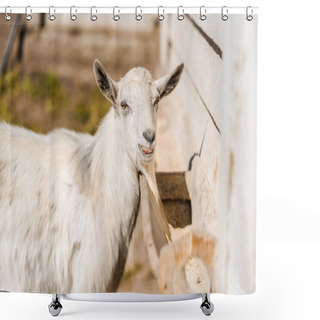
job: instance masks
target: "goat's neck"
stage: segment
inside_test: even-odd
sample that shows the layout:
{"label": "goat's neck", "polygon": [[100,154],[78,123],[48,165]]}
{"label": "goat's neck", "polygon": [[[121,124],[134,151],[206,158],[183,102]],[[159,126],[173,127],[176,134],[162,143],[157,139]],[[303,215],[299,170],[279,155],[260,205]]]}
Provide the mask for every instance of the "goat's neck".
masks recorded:
{"label": "goat's neck", "polygon": [[120,120],[115,117],[113,108],[103,120],[94,138],[95,139],[92,153],[91,178],[91,185],[94,191],[94,196],[102,196],[112,192],[116,193],[117,197],[125,198],[131,196],[133,184],[138,184],[138,171],[127,151],[126,140],[121,131]]}
{"label": "goat's neck", "polygon": [[120,120],[115,117],[114,110],[111,110],[103,120],[94,138],[95,138],[91,170],[91,185],[93,189],[93,194],[95,207],[95,212],[100,213],[103,219],[106,223],[107,233],[112,226],[113,231],[119,232],[125,238],[121,240],[128,244],[135,221],[139,202],[139,184],[138,171],[130,156],[126,150],[126,140],[121,131]]}
{"label": "goat's neck", "polygon": [[139,180],[137,168],[126,150],[126,141],[121,132],[121,126],[112,109],[104,119],[92,140],[86,145],[81,146],[78,153],[77,164],[81,176],[77,175],[79,182],[79,187],[90,200],[91,209],[87,212],[95,217],[88,218],[87,231],[91,240],[86,242],[87,255],[95,253],[88,272],[98,276],[92,279],[93,284],[103,292],[114,291],[117,287],[124,269],[130,240],[137,216],[139,204]]}

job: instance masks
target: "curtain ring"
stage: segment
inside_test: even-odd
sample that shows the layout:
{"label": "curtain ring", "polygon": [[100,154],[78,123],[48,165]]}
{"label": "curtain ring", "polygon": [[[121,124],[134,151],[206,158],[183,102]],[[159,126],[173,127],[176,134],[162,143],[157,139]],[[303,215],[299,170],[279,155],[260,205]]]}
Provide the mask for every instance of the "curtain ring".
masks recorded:
{"label": "curtain ring", "polygon": [[5,9],[5,19],[6,21],[10,21],[12,18],[13,17],[8,14],[8,8],[10,8],[10,6],[6,6]]}
{"label": "curtain ring", "polygon": [[199,17],[201,21],[203,21],[207,19],[207,14],[206,16],[207,10],[205,6],[201,6],[200,9],[200,17]]}
{"label": "curtain ring", "polygon": [[[158,19],[159,21],[163,21],[165,17],[164,16],[164,10],[163,6],[159,6],[158,9]],[[160,15],[160,7],[162,9],[162,13]]]}
{"label": "curtain ring", "polygon": [[50,21],[54,21],[56,18],[56,16],[55,15],[51,13],[51,11],[52,9],[54,13],[55,11],[54,6],[50,6],[49,9],[49,16],[48,17]]}
{"label": "curtain ring", "polygon": [[[135,11],[135,15],[136,15],[135,19],[138,21],[141,21],[142,19],[142,14],[141,16],[142,11],[141,6],[136,6]],[[140,14],[138,14],[138,7],[140,11]]]}
{"label": "curtain ring", "polygon": [[177,18],[180,22],[181,21],[184,19],[184,10],[183,6],[179,6],[177,9]]}
{"label": "curtain ring", "polygon": [[[96,16],[98,15],[93,14],[93,8],[97,8],[94,6],[92,6],[90,10],[90,17],[91,15],[90,19],[93,21],[96,21],[98,17]],[[96,12],[97,14],[97,10],[95,10]]]}
{"label": "curtain ring", "polygon": [[74,21],[77,19],[77,15],[73,14],[73,9],[75,9],[75,14],[77,11],[75,6],[71,6],[70,9],[70,18],[73,22]]}
{"label": "curtain ring", "polygon": [[227,21],[228,19],[228,10],[227,6],[223,6],[221,9],[221,18],[223,21]]}
{"label": "curtain ring", "polygon": [[[248,6],[246,9],[246,20],[248,21],[252,21],[253,19],[253,10],[251,6]],[[251,9],[250,11],[250,15],[249,13],[249,9]]]}
{"label": "curtain ring", "polygon": [[[30,6],[26,6],[25,11],[25,18],[28,22],[29,21],[32,19],[32,14],[31,16],[32,10]],[[30,9],[30,13],[28,13],[28,9]]]}
{"label": "curtain ring", "polygon": [[[113,20],[115,21],[119,21],[120,19],[120,14],[119,16],[120,11],[118,7],[119,6],[115,6],[114,8],[113,6]],[[115,14],[115,10],[117,9],[117,14]]]}

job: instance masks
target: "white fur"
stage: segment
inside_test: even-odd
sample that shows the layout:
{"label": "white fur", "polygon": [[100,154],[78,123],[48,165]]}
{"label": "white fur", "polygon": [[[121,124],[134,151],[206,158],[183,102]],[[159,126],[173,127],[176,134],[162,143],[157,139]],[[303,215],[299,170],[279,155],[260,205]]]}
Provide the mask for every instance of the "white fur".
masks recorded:
{"label": "white fur", "polygon": [[[38,134],[20,127],[0,122],[0,290],[27,292],[62,293],[81,292],[102,292],[115,291],[122,275],[132,232],[135,224],[139,201],[139,171],[145,172],[151,161],[144,159],[138,144],[146,145],[143,135],[144,130],[156,127],[156,112],[153,106],[153,101],[161,92],[148,71],[142,68],[137,68],[128,72],[126,76],[117,83],[113,82],[113,87],[117,96],[111,109],[104,119],[95,135],[83,134],[64,129],[57,129],[46,135]],[[122,110],[119,103],[125,98],[130,106],[130,110]]]}

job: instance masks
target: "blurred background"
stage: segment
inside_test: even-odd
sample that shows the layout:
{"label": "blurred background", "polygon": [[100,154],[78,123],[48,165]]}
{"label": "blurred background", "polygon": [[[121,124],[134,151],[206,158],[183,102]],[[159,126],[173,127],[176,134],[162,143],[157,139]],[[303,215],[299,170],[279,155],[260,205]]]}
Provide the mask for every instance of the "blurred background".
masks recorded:
{"label": "blurred background", "polygon": [[23,15],[15,15],[12,22],[5,22],[4,14],[0,14],[0,57],[1,61],[0,78],[0,119],[12,123],[24,126],[37,132],[45,133],[57,127],[66,127],[73,130],[83,131],[94,133],[100,120],[107,112],[110,104],[101,94],[94,79],[92,66],[95,57],[101,61],[113,79],[117,81],[132,67],[142,66],[154,73],[159,51],[159,26],[155,17],[145,17],[138,24],[133,17],[123,15],[117,23],[112,20],[111,16],[101,17],[94,23],[80,15],[76,21],[71,21],[68,15],[58,15],[58,19],[52,22],[47,19],[47,15],[41,14],[34,15],[31,21],[26,22]]}

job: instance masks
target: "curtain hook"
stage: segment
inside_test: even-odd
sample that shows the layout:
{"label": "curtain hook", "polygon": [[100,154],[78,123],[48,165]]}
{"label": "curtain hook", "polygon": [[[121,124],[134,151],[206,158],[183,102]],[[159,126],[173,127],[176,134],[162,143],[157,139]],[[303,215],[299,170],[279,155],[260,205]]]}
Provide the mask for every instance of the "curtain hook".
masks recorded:
{"label": "curtain hook", "polygon": [[76,16],[73,12],[73,8],[74,9],[76,14],[77,12],[77,11],[75,6],[71,6],[70,9],[70,18],[73,22],[74,21],[77,19],[77,14]]}
{"label": "curtain hook", "polygon": [[[115,6],[114,8],[113,6],[113,20],[115,21],[119,21],[120,19],[120,14],[119,16],[120,10],[118,7],[119,6]],[[117,9],[117,14],[115,14],[115,10]]]}
{"label": "curtain hook", "polygon": [[[163,21],[165,17],[164,16],[164,10],[163,6],[159,6],[158,9],[158,19],[159,21]],[[160,7],[162,9],[162,13],[160,15]]]}
{"label": "curtain hook", "polygon": [[[252,21],[253,19],[253,10],[251,6],[248,6],[246,9],[246,20],[248,21]],[[249,8],[250,10],[250,15],[249,12]]]}
{"label": "curtain hook", "polygon": [[[32,10],[30,6],[26,6],[25,11],[25,18],[28,22],[29,21],[32,19],[32,14],[31,16]],[[30,9],[30,13],[28,13],[28,9]]]}
{"label": "curtain hook", "polygon": [[228,19],[228,10],[227,6],[223,6],[221,9],[221,18],[223,21],[227,21]]}
{"label": "curtain hook", "polygon": [[184,19],[184,10],[183,6],[179,6],[177,9],[177,18],[180,22],[181,21]]}
{"label": "curtain hook", "polygon": [[201,6],[200,9],[200,18],[199,16],[200,20],[201,20],[203,21],[207,19],[207,14],[206,16],[207,10],[205,6]]}
{"label": "curtain hook", "polygon": [[[93,8],[96,8],[95,6],[92,6],[90,10],[90,17],[91,15],[90,19],[93,21],[96,21],[98,17],[97,16],[96,14],[93,14]],[[97,13],[97,8],[95,11],[95,13]]]}
{"label": "curtain hook", "polygon": [[54,21],[56,18],[56,16],[55,15],[51,13],[51,11],[52,9],[54,13],[55,11],[54,6],[50,6],[49,9],[49,16],[48,17],[50,21]]}
{"label": "curtain hook", "polygon": [[[137,21],[141,21],[142,20],[142,16],[141,13],[142,15],[142,10],[141,6],[136,6],[135,11],[135,13],[136,17],[135,17]],[[140,14],[138,14],[138,7],[140,11]]]}
{"label": "curtain hook", "polygon": [[[13,17],[8,14],[8,8],[9,10],[10,6],[6,6],[5,9],[5,19],[6,21],[10,21],[12,18]],[[11,10],[10,11],[11,13]]]}

